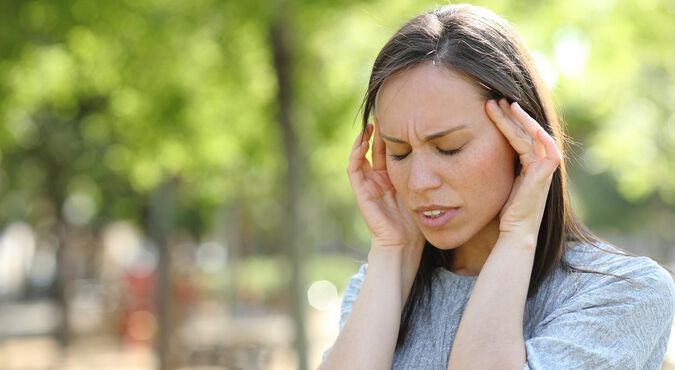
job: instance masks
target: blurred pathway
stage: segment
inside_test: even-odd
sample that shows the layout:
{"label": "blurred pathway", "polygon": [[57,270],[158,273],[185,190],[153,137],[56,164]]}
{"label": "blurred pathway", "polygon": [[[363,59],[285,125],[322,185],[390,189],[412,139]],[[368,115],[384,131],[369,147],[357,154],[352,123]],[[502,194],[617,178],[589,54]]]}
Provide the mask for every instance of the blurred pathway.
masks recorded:
{"label": "blurred pathway", "polygon": [[[0,341],[0,370],[154,370],[156,366],[154,355],[149,348],[138,347],[125,349],[120,347],[114,339],[102,337],[76,341],[64,354],[60,353],[56,342],[48,337],[31,337]],[[334,307],[329,310],[320,312],[312,309],[308,313],[308,323],[310,350],[309,366],[314,370],[318,365],[324,350],[331,346],[338,333],[339,307]],[[296,359],[289,345],[276,348],[268,356],[268,364],[259,370],[295,370]],[[674,325],[668,350],[662,370],[675,370],[675,325]],[[195,366],[185,367],[177,370],[227,370],[224,366]]]}

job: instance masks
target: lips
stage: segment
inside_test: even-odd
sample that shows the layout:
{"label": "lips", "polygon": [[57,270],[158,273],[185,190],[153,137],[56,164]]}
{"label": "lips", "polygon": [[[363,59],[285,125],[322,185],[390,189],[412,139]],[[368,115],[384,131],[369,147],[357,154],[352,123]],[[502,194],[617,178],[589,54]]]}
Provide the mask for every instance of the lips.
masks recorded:
{"label": "lips", "polygon": [[414,210],[417,217],[421,225],[430,229],[435,229],[445,227],[457,214],[460,208],[456,207],[450,207],[434,205],[419,207]]}

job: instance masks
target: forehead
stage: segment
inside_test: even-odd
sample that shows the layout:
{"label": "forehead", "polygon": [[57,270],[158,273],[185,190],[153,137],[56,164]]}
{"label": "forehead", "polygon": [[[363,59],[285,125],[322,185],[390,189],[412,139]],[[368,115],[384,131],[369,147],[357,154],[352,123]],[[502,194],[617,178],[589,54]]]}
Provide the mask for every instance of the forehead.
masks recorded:
{"label": "forehead", "polygon": [[463,75],[443,66],[437,66],[431,63],[425,63],[411,69],[400,72],[387,78],[378,93],[375,106],[375,119],[384,126],[393,129],[401,125],[418,124],[429,125],[429,124],[446,126],[446,123],[469,124],[485,115],[484,108],[484,98],[480,89],[473,82]]}

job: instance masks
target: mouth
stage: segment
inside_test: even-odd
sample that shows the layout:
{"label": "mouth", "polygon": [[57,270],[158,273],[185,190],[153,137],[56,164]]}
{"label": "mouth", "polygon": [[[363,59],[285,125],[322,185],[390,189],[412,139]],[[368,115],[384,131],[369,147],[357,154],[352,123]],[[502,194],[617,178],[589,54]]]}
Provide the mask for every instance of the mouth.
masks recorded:
{"label": "mouth", "polygon": [[425,211],[421,213],[426,217],[431,218],[437,218],[442,216],[446,211],[444,210],[434,210],[430,211]]}
{"label": "mouth", "polygon": [[441,228],[449,224],[452,219],[454,219],[459,211],[459,208],[453,207],[429,206],[431,207],[424,207],[416,209],[415,212],[417,214],[420,225],[426,228],[433,229]]}

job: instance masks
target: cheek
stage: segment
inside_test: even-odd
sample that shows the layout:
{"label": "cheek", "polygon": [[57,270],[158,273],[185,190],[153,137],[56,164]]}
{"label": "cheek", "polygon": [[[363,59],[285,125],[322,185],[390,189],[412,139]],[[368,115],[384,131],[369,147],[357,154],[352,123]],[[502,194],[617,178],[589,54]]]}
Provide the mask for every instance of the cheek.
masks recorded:
{"label": "cheek", "polygon": [[405,186],[407,177],[407,172],[403,163],[387,159],[386,166],[387,164],[387,173],[393,186],[398,193],[405,194],[407,190],[407,186]]}
{"label": "cheek", "polygon": [[514,169],[515,153],[510,146],[505,146],[503,142],[485,146],[476,150],[473,154],[473,160],[469,167],[465,169],[467,183],[466,188],[470,199],[464,199],[474,205],[474,209],[478,209],[491,215],[484,215],[487,217],[493,217],[500,211],[510,194],[515,177]]}

